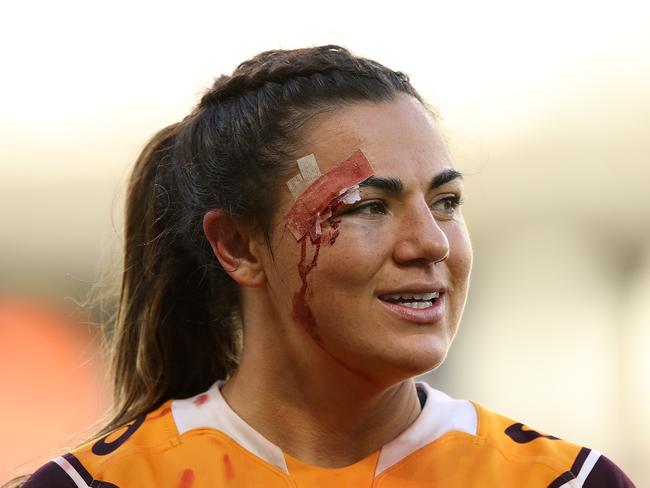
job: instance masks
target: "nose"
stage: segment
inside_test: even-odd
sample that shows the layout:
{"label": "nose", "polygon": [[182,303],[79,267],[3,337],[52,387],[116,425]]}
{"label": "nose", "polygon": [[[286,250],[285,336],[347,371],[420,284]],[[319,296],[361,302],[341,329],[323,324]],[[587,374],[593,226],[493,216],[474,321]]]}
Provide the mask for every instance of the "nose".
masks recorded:
{"label": "nose", "polygon": [[433,216],[426,202],[422,200],[408,204],[403,209],[403,213],[398,231],[396,243],[393,254],[395,261],[400,264],[419,262],[428,264],[435,263],[445,260],[449,256],[450,248],[449,241],[445,233]]}

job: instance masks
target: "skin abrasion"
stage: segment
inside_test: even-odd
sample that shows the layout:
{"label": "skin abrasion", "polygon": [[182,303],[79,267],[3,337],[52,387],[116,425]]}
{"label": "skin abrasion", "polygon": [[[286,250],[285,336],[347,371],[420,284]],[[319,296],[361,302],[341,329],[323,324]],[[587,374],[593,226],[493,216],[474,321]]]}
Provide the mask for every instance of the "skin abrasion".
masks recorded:
{"label": "skin abrasion", "polygon": [[[300,245],[300,258],[298,264],[298,273],[302,284],[293,297],[292,319],[303,327],[316,344],[338,364],[363,379],[368,379],[365,373],[352,367],[328,351],[317,329],[317,323],[306,298],[315,292],[308,287],[308,275],[316,266],[322,243],[333,246],[340,232],[339,226],[340,220],[334,219],[328,220],[336,208],[344,203],[352,203],[360,198],[357,184],[374,175],[374,170],[361,151],[357,150],[349,157],[313,182],[296,200],[294,204],[285,215],[287,226]],[[314,249],[309,260],[307,250],[309,243]],[[326,222],[325,233],[320,226]]]}

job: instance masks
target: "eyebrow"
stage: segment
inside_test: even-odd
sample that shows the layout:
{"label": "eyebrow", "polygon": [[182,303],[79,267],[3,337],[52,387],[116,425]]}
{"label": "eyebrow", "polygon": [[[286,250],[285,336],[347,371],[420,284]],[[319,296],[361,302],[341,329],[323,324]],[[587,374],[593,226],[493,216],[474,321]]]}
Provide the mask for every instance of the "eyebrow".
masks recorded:
{"label": "eyebrow", "polygon": [[[402,193],[404,190],[404,184],[399,178],[391,177],[383,177],[371,176],[359,184],[360,187],[371,187],[387,191],[393,193]],[[455,169],[447,168],[433,178],[429,186],[429,191],[436,189],[453,180],[458,179],[463,179],[463,174]]]}
{"label": "eyebrow", "polygon": [[429,187],[429,191],[435,189],[447,183],[456,179],[463,179],[463,174],[455,169],[449,168],[444,170],[433,178]]}

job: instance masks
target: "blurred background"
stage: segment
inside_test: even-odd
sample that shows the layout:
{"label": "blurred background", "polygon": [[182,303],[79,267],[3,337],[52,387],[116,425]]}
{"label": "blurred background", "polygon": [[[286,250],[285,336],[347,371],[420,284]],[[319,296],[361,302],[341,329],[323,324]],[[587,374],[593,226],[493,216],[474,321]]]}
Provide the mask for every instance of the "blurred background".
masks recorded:
{"label": "blurred background", "polygon": [[[648,2],[524,1],[397,3],[330,1],[318,4],[290,1],[221,4],[217,2],[34,2],[4,2],[0,8],[1,63],[0,92],[0,406],[0,482],[32,469],[88,434],[110,403],[97,324],[110,315],[120,270],[123,198],[129,167],[151,134],[186,115],[215,77],[262,50],[337,43],[411,75],[413,83],[441,115],[458,168],[466,173],[466,215],[475,248],[473,286],[463,324],[445,364],[425,377],[432,385],[458,397],[473,399],[494,410],[545,431],[606,453],[640,486],[650,486],[650,216],[650,8]],[[102,314],[88,299],[99,295],[108,296]]]}

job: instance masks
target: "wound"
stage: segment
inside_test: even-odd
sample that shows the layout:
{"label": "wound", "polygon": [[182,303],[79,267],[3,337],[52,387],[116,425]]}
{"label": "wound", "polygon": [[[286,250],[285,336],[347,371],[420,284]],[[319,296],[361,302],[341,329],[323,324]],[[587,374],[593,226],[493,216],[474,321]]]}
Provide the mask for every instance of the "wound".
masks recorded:
{"label": "wound", "polygon": [[328,235],[328,239],[327,241],[330,246],[334,245],[335,242],[339,235],[340,231],[339,226],[341,222],[341,220],[337,220],[333,219],[329,221],[330,229],[330,231]]}
{"label": "wound", "polygon": [[321,235],[321,223],[326,221],[331,216],[333,207],[335,208],[341,200],[345,201],[351,197],[358,199],[358,190],[354,187],[374,174],[374,170],[360,149],[354,152],[346,159],[316,179],[299,195],[290,209],[286,212],[284,216],[287,227],[296,240],[300,241],[308,233],[312,241]]}

